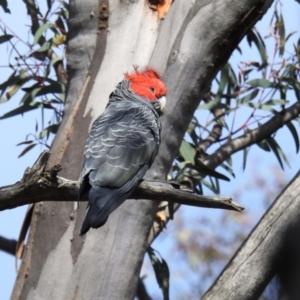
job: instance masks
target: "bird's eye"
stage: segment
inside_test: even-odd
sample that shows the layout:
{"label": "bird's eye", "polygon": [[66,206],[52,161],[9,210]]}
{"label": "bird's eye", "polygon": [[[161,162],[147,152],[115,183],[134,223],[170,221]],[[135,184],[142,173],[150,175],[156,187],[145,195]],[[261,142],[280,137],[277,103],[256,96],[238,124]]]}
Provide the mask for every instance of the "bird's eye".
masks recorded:
{"label": "bird's eye", "polygon": [[155,88],[154,87],[150,87],[151,92],[155,93],[153,92],[155,92]]}

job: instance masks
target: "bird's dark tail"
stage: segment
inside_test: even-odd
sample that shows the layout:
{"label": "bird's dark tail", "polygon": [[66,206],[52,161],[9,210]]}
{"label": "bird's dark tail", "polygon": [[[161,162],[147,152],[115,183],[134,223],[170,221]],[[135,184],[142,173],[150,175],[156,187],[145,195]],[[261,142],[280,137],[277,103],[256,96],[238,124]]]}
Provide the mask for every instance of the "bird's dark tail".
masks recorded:
{"label": "bird's dark tail", "polygon": [[86,210],[81,228],[79,234],[81,236],[85,234],[90,228],[98,228],[104,225],[107,220],[109,215],[112,211],[108,209],[111,206],[110,203],[113,202],[111,198],[115,193],[111,193],[110,188],[92,187],[89,191],[89,203]]}
{"label": "bird's dark tail", "polygon": [[79,236],[81,236],[87,233],[87,232],[90,228],[90,227],[87,216],[89,211],[89,206],[90,208],[89,204],[88,204],[84,217],[83,222],[80,229],[79,234]]}
{"label": "bird's dark tail", "polygon": [[98,228],[104,225],[106,222],[108,218],[108,216],[101,220],[98,220],[97,224],[93,223],[91,223],[91,220],[94,220],[95,210],[99,210],[100,209],[89,205],[88,205],[85,213],[83,222],[79,232],[79,236],[86,234],[91,227],[94,228]]}
{"label": "bird's dark tail", "polygon": [[125,185],[119,188],[103,187],[92,187],[89,192],[89,204],[85,214],[83,223],[81,227],[79,235],[83,235],[91,228],[98,228],[102,226],[107,222],[108,216],[124,202],[129,196],[132,193],[133,189],[129,190],[126,190],[127,186]]}

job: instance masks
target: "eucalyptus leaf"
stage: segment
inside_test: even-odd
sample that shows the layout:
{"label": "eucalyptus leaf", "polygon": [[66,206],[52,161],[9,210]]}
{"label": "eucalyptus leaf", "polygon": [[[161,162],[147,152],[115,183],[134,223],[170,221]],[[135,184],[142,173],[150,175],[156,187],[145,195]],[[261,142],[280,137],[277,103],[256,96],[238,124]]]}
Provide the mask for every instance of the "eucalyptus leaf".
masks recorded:
{"label": "eucalyptus leaf", "polygon": [[28,141],[24,141],[17,144],[16,146],[24,145],[31,144],[35,141],[32,140],[26,140]]}
{"label": "eucalyptus leaf", "polygon": [[49,77],[48,76],[50,72],[52,67],[57,63],[62,61],[62,58],[58,57],[53,58],[51,61],[50,61],[45,69],[45,77]]}
{"label": "eucalyptus leaf", "polygon": [[16,75],[16,73],[18,72],[14,71],[7,80],[0,84],[0,88],[1,92],[0,96],[1,98],[3,94],[8,87],[16,83],[20,80],[20,74]]}
{"label": "eucalyptus leaf", "polygon": [[296,153],[300,152],[299,151],[299,138],[298,133],[295,127],[292,122],[287,122],[289,123],[286,123],[287,128],[289,129],[293,137],[295,143],[296,149]]}
{"label": "eucalyptus leaf", "polygon": [[258,79],[254,79],[247,82],[246,83],[251,86],[254,87],[260,87],[267,88],[271,88],[276,86],[276,84],[266,79],[262,78]]}
{"label": "eucalyptus leaf", "polygon": [[238,99],[238,103],[243,104],[247,103],[252,100],[258,95],[259,91],[260,90],[256,89],[255,90],[249,93],[245,96]]}
{"label": "eucalyptus leaf", "polygon": [[53,2],[53,0],[47,0],[47,4],[48,10],[50,10],[52,6]]}
{"label": "eucalyptus leaf", "polygon": [[0,119],[5,119],[11,117],[16,116],[21,114],[22,115],[27,112],[31,111],[40,107],[40,103],[34,103],[31,105],[23,105],[4,114],[5,115],[0,116]]}
{"label": "eucalyptus leaf", "polygon": [[66,33],[66,29],[63,21],[61,16],[58,16],[55,22],[55,23],[58,28],[62,33]]}
{"label": "eucalyptus leaf", "polygon": [[230,155],[226,160],[227,164],[231,167],[232,167],[232,158]]}
{"label": "eucalyptus leaf", "polygon": [[46,23],[42,25],[41,25],[39,29],[36,32],[34,38],[34,44],[35,44],[39,43],[41,36],[50,28],[54,26],[50,23]]}
{"label": "eucalyptus leaf", "polygon": [[31,11],[31,13],[34,13],[38,15],[42,18],[43,18],[43,16],[40,11],[38,6],[34,5],[31,0],[24,0],[22,1],[26,4],[28,12],[29,11]]}
{"label": "eucalyptus leaf", "polygon": [[221,71],[219,87],[218,86],[218,91],[213,102],[215,103],[219,103],[222,97],[222,95],[224,92],[224,90],[229,80],[229,64],[227,63],[222,69]]}
{"label": "eucalyptus leaf", "polygon": [[184,140],[183,140],[179,151],[180,155],[184,158],[184,160],[189,162],[194,163],[195,151],[195,150],[189,143]]}
{"label": "eucalyptus leaf", "polygon": [[156,254],[158,252],[154,250],[151,246],[149,246],[147,252],[154,270],[157,282],[162,291],[164,300],[169,300],[169,282],[170,274],[168,266],[165,260],[162,258],[159,259]]}
{"label": "eucalyptus leaf", "polygon": [[32,144],[28,146],[19,154],[18,158],[22,157],[24,155],[38,144]]}
{"label": "eucalyptus leaf", "polygon": [[279,27],[279,35],[280,39],[279,46],[280,44],[279,49],[279,54],[282,56],[284,53],[286,39],[285,36],[285,27],[284,20],[282,16],[282,14],[281,14],[278,21]]}
{"label": "eucalyptus leaf", "polygon": [[9,34],[5,34],[1,36],[0,37],[0,44],[4,43],[8,41],[15,36]]}
{"label": "eucalyptus leaf", "polygon": [[211,183],[206,180],[207,179],[202,178],[201,180],[201,184],[205,186],[214,193],[217,194],[217,192],[215,188],[214,184]]}
{"label": "eucalyptus leaf", "polygon": [[268,144],[265,139],[263,140],[262,141],[257,143],[257,146],[263,150],[269,152],[271,151],[270,146],[269,148]]}
{"label": "eucalyptus leaf", "polygon": [[290,165],[287,158],[280,147],[276,141],[273,137],[268,137],[266,140],[271,149],[275,155],[282,169],[284,170],[284,168],[282,160],[283,159],[290,168]]}
{"label": "eucalyptus leaf", "polygon": [[272,99],[263,103],[254,102],[242,103],[240,104],[247,106],[252,107],[250,108],[260,109],[268,111],[274,111],[274,106],[278,105],[282,105],[286,104],[286,101],[282,99]]}
{"label": "eucalyptus leaf", "polygon": [[243,149],[243,171],[245,171],[246,167],[247,159],[250,148],[251,147],[247,147]]}
{"label": "eucalyptus leaf", "polygon": [[219,167],[222,167],[223,168],[235,178],[235,175],[232,168],[229,166],[223,163],[219,165],[221,166]]}
{"label": "eucalyptus leaf", "polygon": [[25,106],[29,105],[34,102],[34,100],[37,96],[38,92],[42,89],[39,87],[35,87],[37,88],[28,89],[30,88],[25,88],[22,90],[26,91],[25,95],[22,97],[21,102]]}
{"label": "eucalyptus leaf", "polygon": [[247,32],[247,40],[250,46],[252,46],[251,45],[253,41],[258,50],[261,57],[262,63],[264,65],[268,64],[267,63],[267,53],[264,41],[263,40],[259,33],[257,32],[252,28]]}
{"label": "eucalyptus leaf", "polygon": [[37,52],[41,52],[48,51],[51,47],[52,43],[50,41],[46,41],[40,48],[35,51]]}
{"label": "eucalyptus leaf", "polygon": [[7,0],[0,0],[0,5],[3,9],[5,13],[11,13],[9,7],[8,9],[8,5]]}
{"label": "eucalyptus leaf", "polygon": [[291,77],[287,77],[283,76],[285,77],[281,77],[281,80],[288,82],[295,90],[300,91],[300,83],[295,79]]}

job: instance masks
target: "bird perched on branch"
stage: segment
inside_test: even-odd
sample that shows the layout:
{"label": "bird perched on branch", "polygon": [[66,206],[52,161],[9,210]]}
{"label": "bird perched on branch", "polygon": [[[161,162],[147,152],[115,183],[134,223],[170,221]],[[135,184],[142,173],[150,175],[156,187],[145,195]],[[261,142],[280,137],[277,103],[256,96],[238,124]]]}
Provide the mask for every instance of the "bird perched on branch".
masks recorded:
{"label": "bird perched on branch", "polygon": [[118,84],[116,88],[110,95],[108,104],[103,114],[99,116],[93,124],[88,136],[84,152],[84,160],[78,199],[82,197],[84,193],[88,192],[89,201],[79,235],[83,235],[91,228],[99,228],[105,224],[109,215],[123,203],[132,193],[139,184],[146,172],[150,167],[158,151],[160,140],[161,125],[159,119],[166,102],[167,89],[158,74],[152,68],[141,71],[136,70],[132,73],[126,74],[124,80]]}

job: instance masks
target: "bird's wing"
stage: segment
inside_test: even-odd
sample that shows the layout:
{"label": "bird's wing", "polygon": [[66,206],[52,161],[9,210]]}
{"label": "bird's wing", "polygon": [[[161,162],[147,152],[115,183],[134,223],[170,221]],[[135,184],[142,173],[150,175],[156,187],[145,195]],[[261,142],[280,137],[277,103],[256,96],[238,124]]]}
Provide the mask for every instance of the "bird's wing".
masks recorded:
{"label": "bird's wing", "polygon": [[95,186],[90,189],[89,194],[89,203],[83,223],[81,227],[80,234],[81,235],[85,234],[89,229],[90,227],[94,228],[98,228],[106,223],[108,216],[122,204],[125,200],[129,198],[134,189],[138,186],[139,182],[138,178],[142,178],[148,168],[146,164],[139,169],[137,174],[120,187],[116,188]]}
{"label": "bird's wing", "polygon": [[116,110],[112,104],[106,110],[95,122],[92,127],[86,144],[84,156],[85,156],[82,176],[89,174],[89,181],[92,186],[113,187],[121,187],[136,175],[141,176],[137,180],[141,179],[148,168],[143,172],[138,172],[146,163],[149,167],[157,153],[159,142],[159,131],[156,117],[149,108],[141,105],[136,105],[130,108],[126,107],[120,110],[120,104]]}

